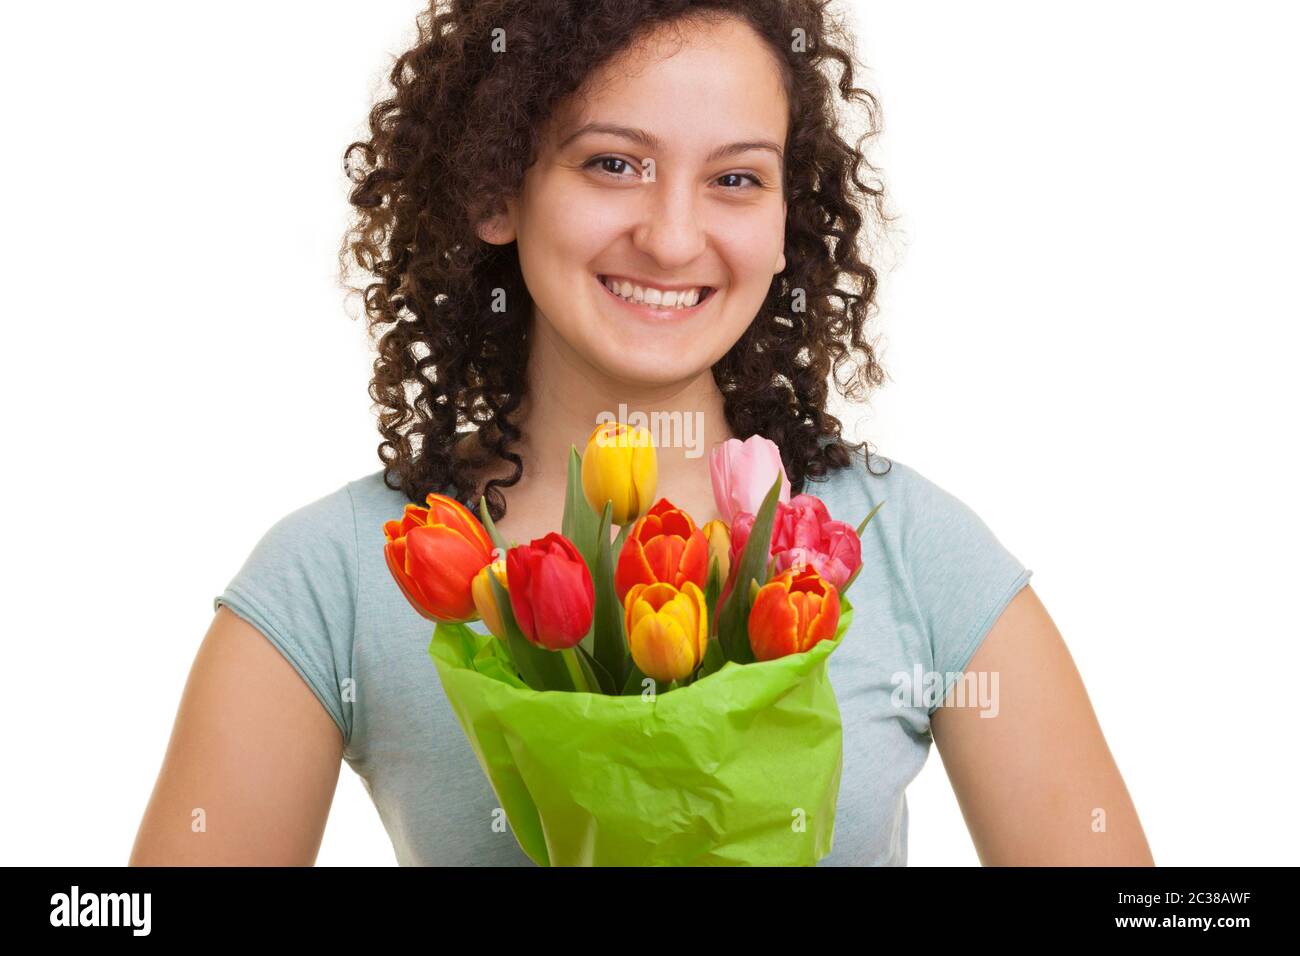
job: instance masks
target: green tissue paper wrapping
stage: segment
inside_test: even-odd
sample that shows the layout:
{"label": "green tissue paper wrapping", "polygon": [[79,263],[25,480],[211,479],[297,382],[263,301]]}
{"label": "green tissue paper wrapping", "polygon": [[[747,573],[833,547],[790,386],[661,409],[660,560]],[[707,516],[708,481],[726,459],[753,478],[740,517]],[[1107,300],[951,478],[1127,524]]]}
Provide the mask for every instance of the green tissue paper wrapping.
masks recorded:
{"label": "green tissue paper wrapping", "polygon": [[828,658],[843,640],[853,609],[844,599],[837,634],[805,652],[771,661],[743,664],[727,662],[716,673],[652,698],[530,689],[516,676],[501,641],[460,624],[437,624],[429,650],[449,701],[500,802],[520,847],[536,864],[555,866],[811,866],[831,851],[842,764],[842,721],[827,671]]}

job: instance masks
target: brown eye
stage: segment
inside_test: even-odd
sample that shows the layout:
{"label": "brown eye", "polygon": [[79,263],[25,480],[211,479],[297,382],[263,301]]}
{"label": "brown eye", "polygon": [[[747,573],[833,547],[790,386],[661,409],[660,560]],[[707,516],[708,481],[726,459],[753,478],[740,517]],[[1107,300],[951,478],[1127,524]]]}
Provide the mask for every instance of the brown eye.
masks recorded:
{"label": "brown eye", "polygon": [[[626,178],[626,172],[633,169],[633,165],[621,157],[613,156],[598,156],[586,163],[585,168],[592,168],[599,167],[600,171],[618,178]],[[623,168],[608,168],[612,165]]]}

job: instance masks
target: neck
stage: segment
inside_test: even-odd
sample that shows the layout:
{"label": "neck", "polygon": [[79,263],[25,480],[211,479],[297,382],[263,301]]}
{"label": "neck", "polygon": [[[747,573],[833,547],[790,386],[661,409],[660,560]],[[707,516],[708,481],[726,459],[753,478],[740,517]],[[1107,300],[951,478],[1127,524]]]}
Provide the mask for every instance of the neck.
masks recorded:
{"label": "neck", "polygon": [[542,322],[536,322],[527,371],[528,389],[518,417],[523,435],[516,447],[525,464],[521,484],[560,487],[566,480],[570,447],[575,445],[580,455],[598,421],[611,418],[649,429],[655,441],[660,488],[671,489],[691,485],[707,475],[707,454],[713,446],[734,436],[725,418],[723,397],[708,369],[688,381],[636,386],[609,377],[582,360]]}

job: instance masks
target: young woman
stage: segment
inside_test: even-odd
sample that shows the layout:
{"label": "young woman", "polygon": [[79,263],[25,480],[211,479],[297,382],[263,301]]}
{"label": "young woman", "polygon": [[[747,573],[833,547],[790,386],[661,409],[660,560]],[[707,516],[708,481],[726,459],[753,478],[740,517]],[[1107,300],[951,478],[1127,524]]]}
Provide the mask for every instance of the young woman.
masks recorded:
{"label": "young woman", "polygon": [[[584,443],[598,417],[624,408],[689,416],[702,441],[659,447],[659,492],[702,524],[716,516],[705,453],[717,442],[761,433],[779,446],[793,490],[822,497],[833,516],[853,523],[887,499],[862,538],[864,570],[852,586],[853,625],[829,666],[844,721],[844,761],[833,850],[825,865],[906,863],[907,788],[935,740],[984,864],[1151,864],[1143,831],[1063,640],[1028,583],[1030,573],[966,505],[913,470],[847,443],[825,405],[832,380],[851,398],[884,380],[863,328],[874,305],[876,273],[863,259],[867,226],[883,220],[882,187],[861,177],[872,166],[836,132],[837,96],[874,108],[874,98],[854,86],[851,44],[814,0],[719,2],[494,0],[429,11],[417,43],[392,69],[395,95],[372,110],[369,140],[348,149],[358,219],[342,252],[375,276],[364,297],[379,349],[370,394],[379,405],[383,468],[287,515],[267,532],[221,596],[184,693],[170,745],[130,859],[136,864],[313,863],[343,759],[363,778],[403,864],[528,864],[499,815],[497,801],[445,699],[427,652],[431,625],[408,605],[383,562],[383,522],[437,490],[473,505],[485,493],[502,534],[522,543],[559,527],[568,447]],[[979,686],[986,694],[958,699],[957,690]]]}

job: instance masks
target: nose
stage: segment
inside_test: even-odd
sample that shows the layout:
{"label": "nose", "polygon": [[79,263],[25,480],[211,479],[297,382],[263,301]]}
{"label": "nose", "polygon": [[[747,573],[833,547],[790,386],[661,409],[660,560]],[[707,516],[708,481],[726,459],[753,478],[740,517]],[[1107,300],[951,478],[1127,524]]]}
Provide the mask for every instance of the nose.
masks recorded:
{"label": "nose", "polygon": [[673,182],[666,178],[660,177],[649,183],[644,193],[647,198],[641,209],[641,220],[634,230],[633,242],[637,249],[653,259],[665,273],[685,266],[696,260],[706,247],[706,230],[700,198],[689,181]]}

